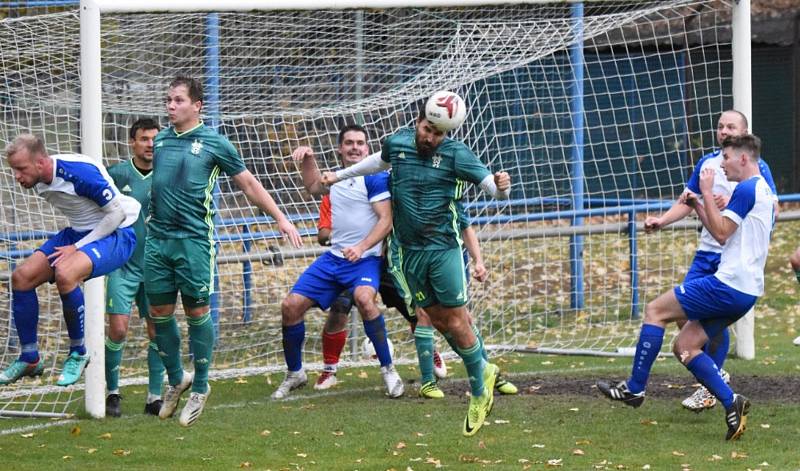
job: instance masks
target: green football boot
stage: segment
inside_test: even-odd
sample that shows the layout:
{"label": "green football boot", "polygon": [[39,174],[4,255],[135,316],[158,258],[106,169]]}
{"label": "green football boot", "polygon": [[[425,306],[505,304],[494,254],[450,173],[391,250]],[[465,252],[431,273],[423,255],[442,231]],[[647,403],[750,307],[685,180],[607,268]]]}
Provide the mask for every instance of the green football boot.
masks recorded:
{"label": "green football boot", "polygon": [[484,368],[483,378],[484,380],[484,392],[479,396],[471,396],[470,403],[467,415],[464,422],[463,431],[463,436],[472,436],[482,427],[487,417],[491,413],[494,402],[494,389],[495,379],[499,372],[499,368],[495,364],[487,363]]}
{"label": "green football boot", "polygon": [[442,390],[437,385],[436,381],[429,381],[422,385],[419,390],[419,396],[428,399],[441,399],[445,396]]}
{"label": "green football boot", "polygon": [[0,385],[8,385],[14,383],[24,376],[33,377],[40,376],[43,374],[44,368],[43,362],[40,360],[35,363],[30,363],[20,360],[15,360],[10,366],[0,373]]}
{"label": "green football boot", "polygon": [[59,386],[68,386],[73,384],[79,380],[86,366],[89,362],[89,354],[81,355],[74,351],[69,354],[69,355],[65,361],[61,374],[56,383]]}

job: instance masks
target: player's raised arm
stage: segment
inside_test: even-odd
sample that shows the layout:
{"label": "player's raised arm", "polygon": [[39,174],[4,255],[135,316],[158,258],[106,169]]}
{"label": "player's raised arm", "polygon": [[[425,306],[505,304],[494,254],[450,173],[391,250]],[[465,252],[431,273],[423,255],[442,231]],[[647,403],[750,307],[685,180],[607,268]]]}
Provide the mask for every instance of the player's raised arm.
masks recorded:
{"label": "player's raised arm", "polygon": [[286,239],[287,237],[294,247],[301,247],[303,243],[299,233],[295,227],[286,217],[278,207],[274,200],[269,193],[253,175],[249,170],[245,170],[232,177],[237,186],[244,192],[250,202],[256,205],[263,211],[271,216],[276,220],[279,229]]}
{"label": "player's raised arm", "polygon": [[383,160],[380,153],[374,153],[365,158],[360,162],[349,167],[335,172],[325,172],[322,177],[322,183],[326,185],[331,185],[343,180],[359,176],[371,175],[383,171],[388,170],[391,166],[389,162]]}
{"label": "player's raised arm", "polygon": [[318,167],[314,153],[312,148],[308,146],[301,146],[294,150],[292,154],[292,158],[295,163],[301,164],[301,173],[304,186],[309,193],[313,195],[328,194],[328,188],[321,183],[322,176]]}
{"label": "player's raised arm", "polygon": [[508,199],[510,195],[510,177],[507,172],[501,171],[502,172],[497,172],[493,175],[486,176],[480,183],[480,188],[488,194],[497,199]]}

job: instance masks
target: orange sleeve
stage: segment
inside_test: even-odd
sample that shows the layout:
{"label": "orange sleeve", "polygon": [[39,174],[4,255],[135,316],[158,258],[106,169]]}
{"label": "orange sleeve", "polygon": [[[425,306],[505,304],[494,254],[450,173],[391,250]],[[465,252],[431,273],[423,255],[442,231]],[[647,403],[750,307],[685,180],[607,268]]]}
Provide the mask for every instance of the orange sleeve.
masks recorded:
{"label": "orange sleeve", "polygon": [[324,195],[322,201],[320,205],[319,212],[318,230],[323,229],[327,229],[332,230],[331,211],[330,195]]}

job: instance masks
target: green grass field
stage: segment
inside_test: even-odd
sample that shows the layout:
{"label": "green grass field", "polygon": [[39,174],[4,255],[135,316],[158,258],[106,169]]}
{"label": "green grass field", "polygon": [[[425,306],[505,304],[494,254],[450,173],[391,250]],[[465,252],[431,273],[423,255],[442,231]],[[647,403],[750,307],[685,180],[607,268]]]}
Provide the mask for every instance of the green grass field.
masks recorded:
{"label": "green grass field", "polygon": [[[725,367],[732,373],[734,389],[748,395],[753,403],[746,433],[738,442],[726,442],[722,407],[696,415],[681,408],[680,399],[693,391],[692,378],[673,358],[663,357],[654,366],[650,394],[641,409],[630,409],[602,398],[592,385],[596,379],[623,379],[630,370],[630,359],[510,353],[495,359],[512,380],[521,385],[521,395],[498,397],[488,424],[473,438],[462,437],[461,428],[467,405],[463,365],[450,359],[451,378],[443,384],[449,395],[440,402],[416,398],[416,384],[408,384],[405,398],[393,401],[385,397],[377,366],[340,370],[340,385],[324,394],[307,387],[280,403],[268,398],[283,376],[277,374],[211,382],[213,390],[206,410],[194,428],[181,428],[175,419],[163,421],[142,414],[145,386],[125,387],[122,419],[88,420],[0,419],[0,469],[197,469],[348,470],[494,469],[725,470],[800,470],[800,452],[796,451],[800,429],[800,348],[791,344],[798,331],[800,286],[785,261],[794,248],[797,223],[783,224],[773,242],[768,268],[767,295],[757,304],[757,360],[730,359]],[[401,366],[401,376],[410,381],[418,376],[413,366]]]}

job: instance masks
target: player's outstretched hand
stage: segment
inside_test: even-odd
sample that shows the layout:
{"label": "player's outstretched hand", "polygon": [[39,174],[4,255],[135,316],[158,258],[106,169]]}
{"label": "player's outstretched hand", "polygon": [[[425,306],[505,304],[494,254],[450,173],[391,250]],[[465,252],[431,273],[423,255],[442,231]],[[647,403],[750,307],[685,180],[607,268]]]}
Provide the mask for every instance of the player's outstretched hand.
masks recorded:
{"label": "player's outstretched hand", "polygon": [[55,268],[59,264],[67,258],[74,253],[78,251],[78,248],[74,245],[71,245],[56,247],[54,253],[50,254],[47,258],[50,259],[50,263],[51,267]]}
{"label": "player's outstretched hand", "polygon": [[310,158],[314,157],[313,149],[307,146],[302,146],[295,149],[292,153],[292,158],[294,162],[298,163],[302,162],[306,158]]}
{"label": "player's outstretched hand", "polygon": [[278,227],[280,231],[284,236],[284,238],[287,238],[295,248],[303,247],[303,242],[301,237],[295,226],[289,221],[284,219],[284,220],[278,222]]}
{"label": "player's outstretched hand", "polygon": [[482,283],[488,278],[488,271],[484,264],[480,263],[474,265],[473,272],[473,277],[478,281]]}
{"label": "player's outstretched hand", "polygon": [[505,192],[510,188],[510,177],[508,173],[503,171],[494,173],[494,181],[498,191]]}
{"label": "player's outstretched hand", "polygon": [[645,219],[644,226],[645,233],[651,233],[657,231],[662,228],[663,225],[660,217],[649,216]]}
{"label": "player's outstretched hand", "polygon": [[334,172],[327,171],[322,174],[321,182],[323,185],[330,186],[338,182],[338,177],[337,177],[335,172]]}
{"label": "player's outstretched hand", "polygon": [[710,191],[713,187],[716,171],[710,168],[705,168],[700,172],[699,185],[701,193],[707,190]]}

